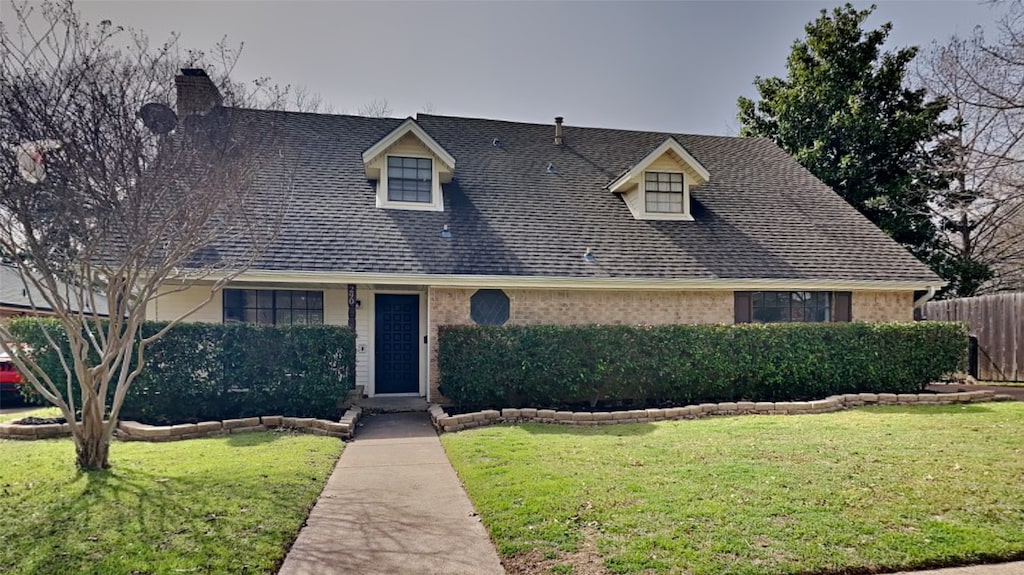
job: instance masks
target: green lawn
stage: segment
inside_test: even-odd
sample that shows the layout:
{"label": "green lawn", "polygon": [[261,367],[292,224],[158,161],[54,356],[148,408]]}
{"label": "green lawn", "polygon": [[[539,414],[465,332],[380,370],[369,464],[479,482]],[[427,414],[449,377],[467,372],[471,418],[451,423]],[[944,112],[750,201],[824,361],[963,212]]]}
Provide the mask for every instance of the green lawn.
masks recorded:
{"label": "green lawn", "polygon": [[729,574],[865,573],[888,569],[951,565],[1024,557],[1024,403],[993,403],[967,406],[871,407],[824,415],[723,417],[689,421],[586,428],[534,424],[488,428],[443,435],[442,442],[511,573],[654,573]]}
{"label": "green lawn", "polygon": [[309,512],[344,445],[337,439],[316,436],[263,432],[168,443],[115,443],[111,449],[111,471],[86,474],[75,472],[73,443],[68,439],[37,441],[0,441],[0,574],[156,574],[193,573],[258,574],[273,573]]}

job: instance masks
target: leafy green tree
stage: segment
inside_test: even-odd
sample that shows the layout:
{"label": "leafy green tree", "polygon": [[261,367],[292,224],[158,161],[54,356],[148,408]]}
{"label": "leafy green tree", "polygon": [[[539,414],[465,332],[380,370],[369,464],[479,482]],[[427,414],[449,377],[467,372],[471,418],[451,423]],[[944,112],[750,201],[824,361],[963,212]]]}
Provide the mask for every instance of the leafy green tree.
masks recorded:
{"label": "leafy green tree", "polygon": [[932,190],[944,186],[942,174],[931,168],[926,147],[948,128],[940,119],[947,105],[942,99],[929,100],[925,90],[906,87],[908,66],[918,53],[915,47],[883,52],[883,47],[892,29],[891,22],[865,32],[864,23],[876,7],[858,11],[849,3],[830,12],[823,10],[818,18],[806,26],[806,38],[795,41],[787,61],[787,77],[756,78],[754,83],[760,93],[760,102],[743,97],[738,100],[741,135],[769,137],[884,231],[934,268],[940,268],[944,257],[937,248],[942,239],[927,209]]}

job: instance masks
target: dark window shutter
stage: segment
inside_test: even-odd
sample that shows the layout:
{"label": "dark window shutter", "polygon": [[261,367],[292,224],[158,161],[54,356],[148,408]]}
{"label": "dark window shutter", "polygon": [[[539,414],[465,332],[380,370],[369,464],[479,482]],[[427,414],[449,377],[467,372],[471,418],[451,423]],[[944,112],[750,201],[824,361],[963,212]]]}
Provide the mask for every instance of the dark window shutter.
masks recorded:
{"label": "dark window shutter", "polygon": [[750,323],[752,319],[752,313],[751,292],[744,292],[738,291],[734,293],[734,319],[735,323]]}
{"label": "dark window shutter", "polygon": [[834,296],[833,301],[834,305],[833,314],[834,321],[839,322],[848,322],[852,321],[852,292],[834,292]]}

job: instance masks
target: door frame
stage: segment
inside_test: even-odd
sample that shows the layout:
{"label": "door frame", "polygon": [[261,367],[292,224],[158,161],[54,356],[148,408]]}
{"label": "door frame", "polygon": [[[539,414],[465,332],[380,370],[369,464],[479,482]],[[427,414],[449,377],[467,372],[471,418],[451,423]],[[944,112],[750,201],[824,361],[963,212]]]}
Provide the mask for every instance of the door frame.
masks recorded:
{"label": "door frame", "polygon": [[369,293],[368,304],[367,354],[368,366],[368,379],[365,392],[368,397],[373,397],[377,395],[375,390],[376,380],[376,351],[375,347],[376,335],[376,298],[377,294],[388,295],[415,295],[419,297],[418,308],[419,319],[418,392],[404,393],[393,393],[379,394],[383,397],[425,397],[427,386],[427,344],[423,343],[423,339],[427,334],[427,321],[426,310],[427,294],[421,290],[401,289],[370,289]]}

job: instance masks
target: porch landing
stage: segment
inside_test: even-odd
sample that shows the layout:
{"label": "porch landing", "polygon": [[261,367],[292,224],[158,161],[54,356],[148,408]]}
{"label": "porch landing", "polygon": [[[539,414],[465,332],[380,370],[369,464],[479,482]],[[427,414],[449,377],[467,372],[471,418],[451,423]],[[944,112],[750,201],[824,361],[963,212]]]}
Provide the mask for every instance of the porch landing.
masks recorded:
{"label": "porch landing", "polygon": [[378,396],[370,398],[361,398],[353,402],[365,411],[373,413],[426,412],[428,405],[424,397],[397,397]]}

